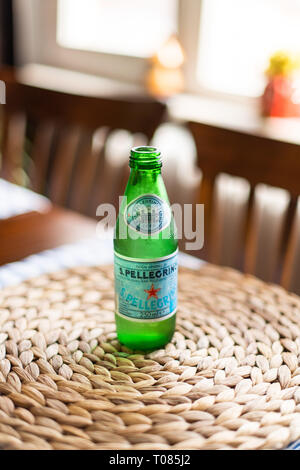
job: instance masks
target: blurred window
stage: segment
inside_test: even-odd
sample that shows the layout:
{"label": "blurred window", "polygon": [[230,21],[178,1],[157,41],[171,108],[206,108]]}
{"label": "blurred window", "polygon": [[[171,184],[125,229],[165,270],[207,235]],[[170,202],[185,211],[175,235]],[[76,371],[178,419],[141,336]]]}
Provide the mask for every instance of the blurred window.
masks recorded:
{"label": "blurred window", "polygon": [[278,50],[300,53],[300,36],[299,32],[300,12],[300,0],[202,0],[202,5],[197,68],[196,72],[198,85],[205,89],[210,89],[218,92],[249,96],[257,96],[261,94],[264,84],[264,72],[268,64],[269,57]]}
{"label": "blurred window", "polygon": [[139,57],[148,57],[154,54],[161,45],[173,33],[177,31],[177,0],[58,0],[57,19],[57,41],[60,46],[75,49],[92,51]]}

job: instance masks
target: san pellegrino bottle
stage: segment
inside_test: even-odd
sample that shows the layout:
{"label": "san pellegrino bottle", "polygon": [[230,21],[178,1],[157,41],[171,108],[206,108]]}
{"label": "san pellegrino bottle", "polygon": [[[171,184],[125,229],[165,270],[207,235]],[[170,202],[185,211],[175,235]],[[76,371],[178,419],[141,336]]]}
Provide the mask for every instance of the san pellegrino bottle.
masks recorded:
{"label": "san pellegrino bottle", "polygon": [[131,349],[144,350],[152,350],[163,346],[170,341],[174,333],[177,302],[177,257],[178,245],[176,235],[176,229],[161,171],[162,163],[160,151],[154,147],[145,146],[132,148],[129,163],[131,171],[124,196],[122,200],[115,229],[114,244],[115,296],[116,305],[115,316],[118,338],[120,342]]}

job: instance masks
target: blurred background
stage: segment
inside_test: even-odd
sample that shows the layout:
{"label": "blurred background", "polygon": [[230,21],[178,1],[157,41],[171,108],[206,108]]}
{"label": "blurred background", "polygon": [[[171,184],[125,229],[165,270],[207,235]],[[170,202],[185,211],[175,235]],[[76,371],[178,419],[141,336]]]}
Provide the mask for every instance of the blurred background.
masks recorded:
{"label": "blurred background", "polygon": [[300,232],[300,213],[298,197],[300,190],[300,38],[299,34],[300,0],[94,0],[0,0],[0,79],[6,83],[6,104],[1,105],[1,178],[44,195],[54,203],[95,218],[97,205],[105,201],[117,205],[128,176],[128,156],[130,147],[150,143],[160,147],[164,156],[164,176],[171,203],[205,203],[205,247],[194,255],[216,263],[239,268],[267,280],[276,280],[295,291],[299,290]]}

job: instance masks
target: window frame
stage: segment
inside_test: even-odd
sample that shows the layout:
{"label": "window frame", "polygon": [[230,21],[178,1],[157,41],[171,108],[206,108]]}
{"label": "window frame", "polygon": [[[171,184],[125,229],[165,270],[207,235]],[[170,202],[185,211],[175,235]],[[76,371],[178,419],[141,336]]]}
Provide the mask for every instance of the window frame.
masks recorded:
{"label": "window frame", "polygon": [[[57,0],[13,0],[13,6],[16,12],[16,29],[18,33],[15,39],[17,65],[24,65],[30,63],[46,65],[85,73],[138,85],[144,85],[146,72],[149,67],[149,60],[145,58],[101,52],[90,51],[67,48],[60,45],[56,42],[57,8]],[[219,98],[231,101],[244,102],[255,100],[244,96],[229,94],[202,87],[197,78],[197,67],[202,0],[178,0],[178,38],[188,58],[183,66],[185,85],[184,92],[201,95],[215,99]],[[40,41],[34,41],[37,36]]]}
{"label": "window frame", "polygon": [[[126,81],[136,83],[139,76],[143,75],[145,71],[146,60],[130,56],[110,54],[100,52],[86,51],[62,47],[56,42],[57,6],[57,0],[42,1],[38,0],[26,0],[26,7],[24,7],[24,0],[14,0],[14,6],[18,12],[17,18],[24,17],[20,23],[20,33],[17,38],[17,57],[19,66],[28,63],[35,63],[73,70]],[[35,36],[39,38],[38,42],[34,41]],[[106,73],[109,69],[109,75]]]}

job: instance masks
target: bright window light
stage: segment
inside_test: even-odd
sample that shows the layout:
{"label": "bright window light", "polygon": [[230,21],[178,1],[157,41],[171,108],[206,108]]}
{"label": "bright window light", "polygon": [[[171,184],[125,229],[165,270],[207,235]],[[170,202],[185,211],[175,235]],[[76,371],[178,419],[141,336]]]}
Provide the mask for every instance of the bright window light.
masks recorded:
{"label": "bright window light", "polygon": [[216,91],[249,96],[258,96],[262,93],[265,82],[264,72],[268,64],[269,57],[275,52],[279,50],[289,51],[300,54],[300,0],[202,0],[203,7],[201,17],[199,44],[199,57],[197,71],[197,79],[202,86]]}
{"label": "bright window light", "polygon": [[140,57],[148,57],[153,55],[168,38],[171,34],[177,31],[177,0],[58,0],[57,42],[61,46],[68,48]]}

